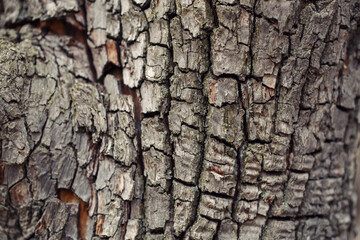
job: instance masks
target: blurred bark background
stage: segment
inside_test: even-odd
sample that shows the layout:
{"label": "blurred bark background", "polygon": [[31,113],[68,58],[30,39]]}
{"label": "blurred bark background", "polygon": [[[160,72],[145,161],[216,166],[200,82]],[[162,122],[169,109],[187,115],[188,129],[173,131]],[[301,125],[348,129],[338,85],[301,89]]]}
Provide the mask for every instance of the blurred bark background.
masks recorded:
{"label": "blurred bark background", "polygon": [[308,1],[304,0],[109,0],[1,0],[0,5],[0,157],[0,239],[9,239],[304,239],[353,239],[360,221],[356,219],[356,194],[359,190],[360,180],[355,181],[359,161],[360,53],[360,1],[334,0]]}

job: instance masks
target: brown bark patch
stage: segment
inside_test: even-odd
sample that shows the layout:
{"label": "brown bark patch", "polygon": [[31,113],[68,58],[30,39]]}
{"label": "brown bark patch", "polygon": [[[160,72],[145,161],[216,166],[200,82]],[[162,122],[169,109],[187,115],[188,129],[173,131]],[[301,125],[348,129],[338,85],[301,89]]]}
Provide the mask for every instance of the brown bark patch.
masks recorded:
{"label": "brown bark patch", "polygon": [[221,175],[225,175],[225,173],[222,169],[221,167],[218,167],[214,165],[212,165],[209,170],[216,173]]}
{"label": "brown bark patch", "polygon": [[216,83],[211,83],[210,88],[210,97],[212,102],[215,102],[216,100],[215,89]]}
{"label": "brown bark patch", "polygon": [[24,206],[31,202],[31,196],[29,183],[25,180],[22,181],[14,186],[10,191],[11,201],[13,205],[13,206],[18,207]]}
{"label": "brown bark patch", "polygon": [[37,233],[41,233],[46,230],[46,224],[42,221],[37,225],[36,230]]}
{"label": "brown bark patch", "polygon": [[96,234],[99,235],[101,235],[103,231],[103,225],[105,218],[105,216],[101,215],[100,214],[97,218],[96,230]]}
{"label": "brown bark patch", "polygon": [[53,21],[43,21],[39,22],[39,25],[38,25],[40,28],[49,30],[55,34],[58,35],[64,35],[66,34],[66,30],[65,25],[62,21],[51,20]]}
{"label": "brown bark patch", "polygon": [[68,14],[65,19],[54,20],[40,21],[37,23],[37,27],[41,28],[44,31],[49,31],[59,36],[67,35],[72,37],[72,39],[80,42],[85,45],[87,45],[87,35],[84,26],[77,22],[75,18],[72,14]]}
{"label": "brown bark patch", "polygon": [[59,199],[63,202],[68,203],[78,203],[79,205],[78,227],[79,234],[81,239],[85,240],[86,238],[87,221],[89,216],[88,211],[88,205],[71,191],[72,190],[64,189],[59,189],[58,194]]}
{"label": "brown bark patch", "polygon": [[111,40],[107,40],[106,42],[106,46],[108,61],[112,63],[117,66],[120,66],[119,59],[118,50],[116,45],[117,45],[116,41]]}

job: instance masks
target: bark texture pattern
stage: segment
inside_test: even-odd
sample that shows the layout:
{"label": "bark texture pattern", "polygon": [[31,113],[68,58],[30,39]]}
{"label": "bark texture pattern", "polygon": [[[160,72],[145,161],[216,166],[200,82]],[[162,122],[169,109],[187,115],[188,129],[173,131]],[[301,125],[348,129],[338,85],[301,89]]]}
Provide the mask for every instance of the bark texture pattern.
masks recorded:
{"label": "bark texture pattern", "polygon": [[220,0],[216,1],[206,0],[5,0],[0,3],[0,134],[0,238],[5,239],[213,239],[349,239],[355,231],[356,200],[354,180],[359,145],[360,103],[360,1],[332,0],[309,1],[303,0]]}

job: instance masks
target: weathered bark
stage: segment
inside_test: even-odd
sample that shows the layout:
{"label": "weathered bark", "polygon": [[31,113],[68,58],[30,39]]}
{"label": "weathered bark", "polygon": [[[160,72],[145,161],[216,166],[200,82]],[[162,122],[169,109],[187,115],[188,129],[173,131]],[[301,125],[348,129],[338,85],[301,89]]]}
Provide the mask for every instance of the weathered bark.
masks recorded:
{"label": "weathered bark", "polygon": [[215,1],[197,0],[189,1],[167,0],[98,0],[94,1],[58,0],[5,0],[0,3],[0,36],[0,134],[0,239],[348,239],[354,235],[356,210],[355,169],[358,154],[360,118],[360,33],[359,29],[360,1],[332,0],[309,1],[301,0],[223,0]]}

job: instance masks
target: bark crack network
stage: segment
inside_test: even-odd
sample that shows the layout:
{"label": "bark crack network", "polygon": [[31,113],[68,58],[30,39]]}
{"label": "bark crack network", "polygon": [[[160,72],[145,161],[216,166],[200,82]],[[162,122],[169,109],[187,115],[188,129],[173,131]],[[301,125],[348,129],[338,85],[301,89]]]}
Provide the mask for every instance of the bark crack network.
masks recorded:
{"label": "bark crack network", "polygon": [[215,239],[300,239],[351,239],[355,232],[355,182],[359,140],[360,72],[359,1],[331,0],[326,1],[246,0],[196,0],[190,1],[168,0],[153,1],[143,0],[58,0],[4,1],[0,6],[0,239]]}

